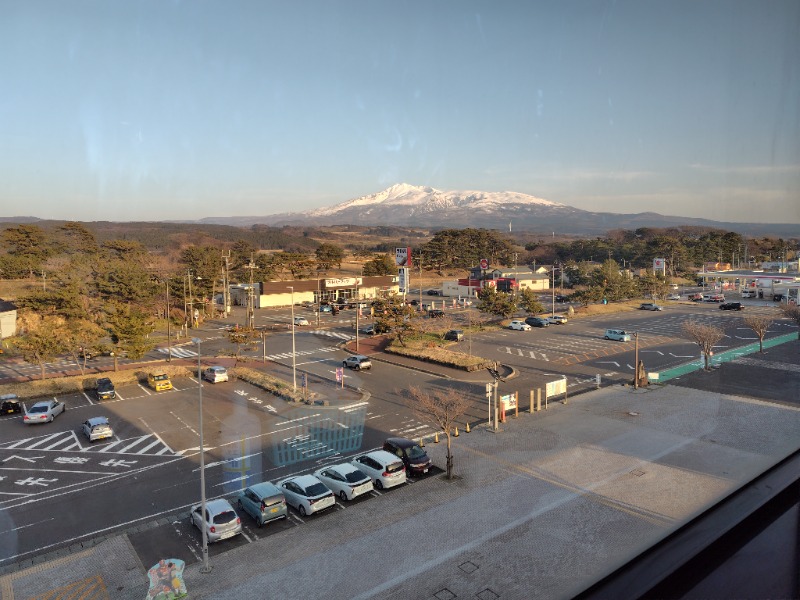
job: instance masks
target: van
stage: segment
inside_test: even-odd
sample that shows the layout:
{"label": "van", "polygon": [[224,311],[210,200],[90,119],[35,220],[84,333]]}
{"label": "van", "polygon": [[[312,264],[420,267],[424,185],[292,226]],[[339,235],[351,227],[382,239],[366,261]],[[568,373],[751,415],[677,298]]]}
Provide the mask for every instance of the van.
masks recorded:
{"label": "van", "polygon": [[742,290],[741,295],[742,298],[755,298],[757,294],[756,290],[752,289],[745,289],[747,290]]}
{"label": "van", "polygon": [[703,294],[703,302],[716,302],[720,303],[725,301],[724,295],[719,293],[713,293],[709,294]]}
{"label": "van", "polygon": [[625,331],[618,329],[607,329],[604,336],[604,339],[609,340],[614,340],[618,341],[627,342],[631,341],[631,335]]}

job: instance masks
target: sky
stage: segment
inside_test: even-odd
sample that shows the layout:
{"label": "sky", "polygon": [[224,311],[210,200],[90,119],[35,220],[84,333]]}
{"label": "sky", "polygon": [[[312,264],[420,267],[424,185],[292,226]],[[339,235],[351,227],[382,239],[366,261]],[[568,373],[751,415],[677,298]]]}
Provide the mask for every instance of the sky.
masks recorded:
{"label": "sky", "polygon": [[138,221],[284,213],[329,206],[404,183],[446,190],[517,191],[586,210],[623,213],[646,212],[740,222],[800,223],[800,3],[796,0],[438,1],[338,0],[0,0],[0,215],[88,221]]}

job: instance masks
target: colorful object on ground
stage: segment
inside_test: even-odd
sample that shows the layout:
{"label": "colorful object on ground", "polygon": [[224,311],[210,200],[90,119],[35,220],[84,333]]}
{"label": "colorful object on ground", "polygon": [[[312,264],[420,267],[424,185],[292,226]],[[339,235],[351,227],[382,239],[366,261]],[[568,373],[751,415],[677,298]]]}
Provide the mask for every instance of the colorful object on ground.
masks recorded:
{"label": "colorful object on ground", "polygon": [[186,597],[188,593],[183,578],[183,574],[185,566],[185,562],[179,559],[162,559],[155,565],[148,570],[148,574],[150,585],[146,600],[173,600]]}

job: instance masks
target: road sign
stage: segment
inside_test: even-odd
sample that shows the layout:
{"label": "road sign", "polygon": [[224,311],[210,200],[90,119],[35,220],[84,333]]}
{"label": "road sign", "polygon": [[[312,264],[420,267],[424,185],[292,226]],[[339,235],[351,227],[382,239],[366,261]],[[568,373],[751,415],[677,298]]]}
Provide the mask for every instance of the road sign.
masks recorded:
{"label": "road sign", "polygon": [[343,367],[339,367],[337,368],[336,369],[336,381],[338,382],[342,382],[343,380],[344,375],[344,371]]}
{"label": "road sign", "polygon": [[485,270],[489,268],[489,263],[488,259],[484,259],[486,258],[480,260],[480,268]]}

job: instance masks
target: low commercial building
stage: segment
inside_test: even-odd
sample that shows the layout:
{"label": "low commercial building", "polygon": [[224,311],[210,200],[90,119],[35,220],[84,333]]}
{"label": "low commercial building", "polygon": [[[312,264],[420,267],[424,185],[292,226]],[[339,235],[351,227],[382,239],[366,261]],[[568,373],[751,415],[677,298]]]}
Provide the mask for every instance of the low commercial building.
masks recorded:
{"label": "low commercial building", "polygon": [[17,309],[16,305],[8,301],[0,300],[0,339],[4,339],[16,335],[16,327]]}
{"label": "low commercial building", "polygon": [[326,302],[332,303],[357,299],[373,299],[399,292],[397,276],[378,276],[335,278],[324,278],[304,280],[270,281],[254,283],[252,289],[248,283],[231,287],[231,298],[234,305],[248,306],[248,296],[252,295],[254,308],[264,308],[282,306],[288,306],[292,304],[309,303],[318,304]]}

